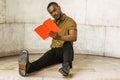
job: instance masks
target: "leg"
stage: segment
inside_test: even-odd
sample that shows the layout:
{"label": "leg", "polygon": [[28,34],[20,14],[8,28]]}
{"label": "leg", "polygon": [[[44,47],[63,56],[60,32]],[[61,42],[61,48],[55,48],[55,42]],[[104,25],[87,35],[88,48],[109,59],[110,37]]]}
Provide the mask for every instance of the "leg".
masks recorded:
{"label": "leg", "polygon": [[36,71],[48,66],[55,64],[60,63],[59,59],[57,59],[57,54],[62,50],[60,49],[55,50],[57,49],[52,49],[50,50],[43,55],[42,57],[35,61],[31,63],[29,63],[29,59],[28,52],[27,50],[23,50],[20,54],[19,58],[18,62],[19,60],[19,73],[21,76],[25,76],[29,73]]}
{"label": "leg", "polygon": [[73,48],[70,42],[65,42],[63,46],[63,59],[62,68],[59,69],[59,72],[65,76],[67,76],[69,73],[71,67],[72,69],[72,63],[73,57],[74,51],[73,53]]}
{"label": "leg", "polygon": [[30,73],[41,69],[51,65],[56,64],[58,63],[55,50],[54,49],[50,49],[52,50],[47,51],[42,57],[35,61],[31,63],[30,62],[30,67],[28,71],[28,73]]}
{"label": "leg", "polygon": [[63,46],[63,66],[65,63],[69,63],[69,64],[72,69],[72,62],[74,57],[74,53],[73,48],[71,42],[65,42]]}

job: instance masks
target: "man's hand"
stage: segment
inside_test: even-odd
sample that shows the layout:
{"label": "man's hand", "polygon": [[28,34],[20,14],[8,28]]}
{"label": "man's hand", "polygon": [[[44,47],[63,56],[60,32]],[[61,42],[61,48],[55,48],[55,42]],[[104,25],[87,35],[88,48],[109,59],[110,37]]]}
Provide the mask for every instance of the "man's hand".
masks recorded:
{"label": "man's hand", "polygon": [[51,31],[47,34],[54,39],[59,39],[61,36],[57,34],[59,33]]}
{"label": "man's hand", "polygon": [[77,39],[77,30],[76,30],[72,29],[74,30],[69,30],[69,35],[62,36],[58,35],[58,33],[51,31],[48,33],[50,37],[54,38],[53,39],[65,41],[76,41]]}

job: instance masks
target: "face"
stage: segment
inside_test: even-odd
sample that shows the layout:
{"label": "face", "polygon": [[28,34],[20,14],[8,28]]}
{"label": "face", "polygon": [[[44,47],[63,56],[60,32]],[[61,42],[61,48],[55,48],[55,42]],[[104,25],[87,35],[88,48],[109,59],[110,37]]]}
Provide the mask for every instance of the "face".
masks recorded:
{"label": "face", "polygon": [[55,20],[58,20],[61,16],[61,8],[58,6],[54,4],[52,5],[48,8],[48,11]]}

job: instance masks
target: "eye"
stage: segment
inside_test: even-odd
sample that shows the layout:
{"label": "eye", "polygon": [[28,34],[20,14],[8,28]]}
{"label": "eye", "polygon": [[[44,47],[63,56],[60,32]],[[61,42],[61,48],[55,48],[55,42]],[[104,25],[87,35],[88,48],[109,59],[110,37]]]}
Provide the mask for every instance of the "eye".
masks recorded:
{"label": "eye", "polygon": [[55,12],[57,9],[56,8],[52,11]]}
{"label": "eye", "polygon": [[49,12],[52,16],[52,13],[56,12],[58,10],[55,8],[50,12]]}

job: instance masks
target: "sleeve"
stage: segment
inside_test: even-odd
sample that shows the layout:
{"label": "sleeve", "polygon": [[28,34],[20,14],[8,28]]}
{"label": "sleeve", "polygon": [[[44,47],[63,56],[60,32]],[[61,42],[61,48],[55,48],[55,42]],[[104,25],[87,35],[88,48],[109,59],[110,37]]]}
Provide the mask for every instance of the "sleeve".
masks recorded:
{"label": "sleeve", "polygon": [[77,30],[77,25],[75,21],[71,19],[69,20],[68,20],[67,24],[68,22],[68,24],[67,28],[68,26],[68,30],[73,30],[71,29]]}

